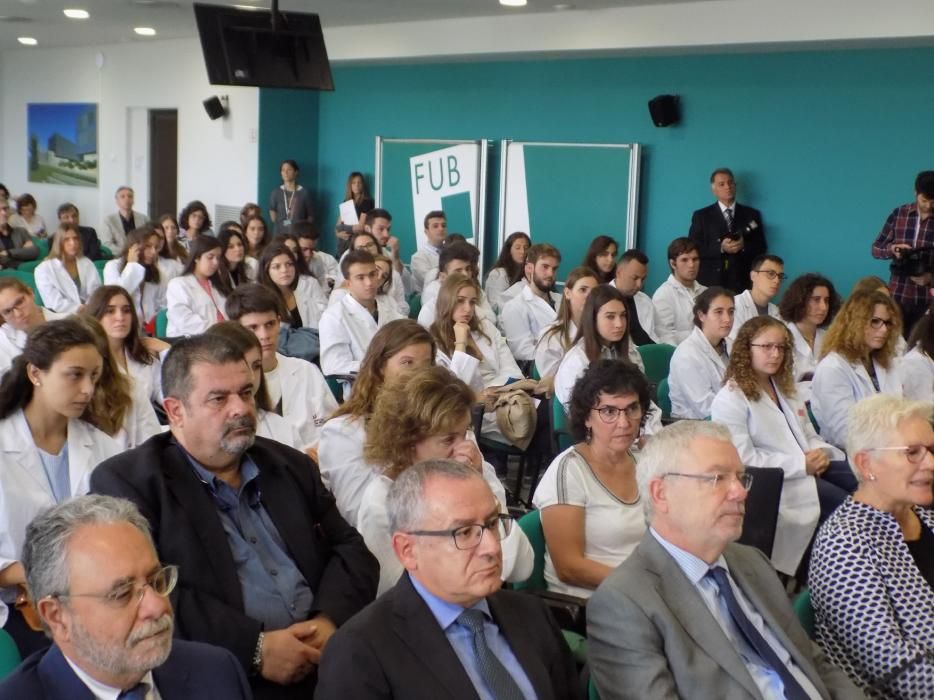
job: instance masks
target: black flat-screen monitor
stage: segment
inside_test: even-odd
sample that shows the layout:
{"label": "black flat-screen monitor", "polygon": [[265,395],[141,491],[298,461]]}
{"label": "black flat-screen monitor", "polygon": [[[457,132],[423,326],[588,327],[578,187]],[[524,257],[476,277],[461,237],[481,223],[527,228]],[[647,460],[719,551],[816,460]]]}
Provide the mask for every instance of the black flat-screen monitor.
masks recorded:
{"label": "black flat-screen monitor", "polygon": [[279,11],[275,28],[269,11],[241,10],[229,7],[195,3],[194,10],[210,84],[322,90],[334,90],[333,82],[318,14]]}

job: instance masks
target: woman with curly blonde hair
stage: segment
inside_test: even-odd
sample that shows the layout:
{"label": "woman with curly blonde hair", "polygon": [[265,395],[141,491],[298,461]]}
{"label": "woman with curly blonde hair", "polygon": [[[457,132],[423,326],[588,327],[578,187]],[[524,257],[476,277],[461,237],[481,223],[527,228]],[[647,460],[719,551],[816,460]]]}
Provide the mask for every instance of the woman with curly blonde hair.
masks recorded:
{"label": "woman with curly blonde hair", "polygon": [[895,365],[896,349],[901,333],[901,314],[899,308],[889,295],[878,291],[854,293],[843,305],[828,330],[822,348],[822,358],[815,369],[812,385],[811,407],[824,439],[842,449],[846,443],[848,428],[848,410],[861,399],[880,393],[901,397],[902,389],[899,374]]}
{"label": "woman with curly blonde hair", "polygon": [[[396,382],[378,395],[368,425],[363,456],[382,472],[369,482],[361,500],[357,527],[368,547],[380,562],[379,596],[394,586],[404,571],[392,548],[392,533],[389,526],[386,499],[391,484],[399,475],[414,464],[431,459],[452,459],[478,470],[490,486],[502,512],[506,512],[505,491],[492,466],[485,462],[469,430],[475,397],[471,388],[442,367],[424,367],[401,375]],[[520,528],[514,527],[503,541],[503,576],[505,580],[523,581],[531,574],[533,562],[532,548]]]}
{"label": "woman with curly blonde hair", "polygon": [[781,468],[784,475],[778,522],[772,556],[774,568],[789,575],[795,575],[817,527],[857,486],[843,452],[822,440],[811,425],[803,402],[796,396],[793,369],[793,341],[790,331],[781,321],[767,316],[758,316],[746,322],[740,329],[733,345],[722,388],[711,404],[711,419],[727,426],[744,465],[751,467]]}

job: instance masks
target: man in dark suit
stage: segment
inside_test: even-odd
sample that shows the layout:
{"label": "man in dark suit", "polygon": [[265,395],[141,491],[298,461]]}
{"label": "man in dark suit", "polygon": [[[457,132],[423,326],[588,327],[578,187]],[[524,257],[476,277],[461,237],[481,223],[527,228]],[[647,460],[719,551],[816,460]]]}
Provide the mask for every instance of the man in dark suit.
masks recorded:
{"label": "man in dark suit", "polygon": [[714,204],[693,212],[689,236],[698,246],[701,262],[698,281],[705,286],[722,286],[739,293],[750,287],[751,261],[768,250],[760,211],[736,202],[736,186],[732,171],[727,168],[718,168],[712,174],[710,180],[712,191],[717,200]]}
{"label": "man in dark suit", "polygon": [[156,555],[147,521],[130,501],[103,496],[84,496],[65,502],[38,516],[28,525],[22,558],[29,589],[43,624],[54,642],[51,647],[31,654],[0,686],[0,700],[89,700],[107,696],[141,700],[158,696],[167,700],[245,700],[252,697],[244,673],[230,651],[204,644],[172,639],[173,617],[169,597],[177,579],[177,568],[162,565]]}
{"label": "man in dark suit", "polygon": [[527,594],[501,590],[502,554],[500,542],[513,525],[509,516],[500,515],[498,503],[479,472],[452,460],[432,460],[412,466],[395,479],[386,498],[393,549],[406,570],[398,583],[336,633],[324,653],[316,696],[317,700],[339,699],[396,698],[408,700],[569,699],[580,697],[575,666],[563,637],[540,600]]}
{"label": "man in dark suit", "polygon": [[[82,243],[82,248],[84,256],[91,260],[103,259],[108,256],[102,255],[101,244],[95,229],[85,226],[79,225],[79,211],[76,205],[66,202],[58,207],[57,214],[58,220],[60,224],[72,224],[78,228],[79,233]],[[119,254],[120,251],[111,251],[115,254]]]}
{"label": "man in dark suit", "polygon": [[766,557],[759,550],[734,543],[742,531],[746,495],[751,482],[726,427],[707,421],[681,421],[663,429],[648,443],[637,464],[637,482],[650,527],[635,552],[602,583],[588,603],[588,660],[602,700],[691,697],[728,700],[864,698],[843,672],[831,664],[819,648],[811,642],[792,609],[784,588]]}
{"label": "man in dark suit", "polygon": [[222,337],[205,335],[183,339],[172,347],[162,367],[164,403],[171,430],[99,465],[92,475],[91,488],[94,492],[123,496],[135,502],[150,522],[161,559],[180,566],[176,613],[179,636],[228,648],[248,671],[256,698],[308,698],[313,690],[321,651],[336,628],[375,598],[379,567],[358,533],[341,518],[330,493],[324,488],[316,465],[302,453],[274,441],[255,437],[256,415],[253,397],[253,375],[239,350]]}

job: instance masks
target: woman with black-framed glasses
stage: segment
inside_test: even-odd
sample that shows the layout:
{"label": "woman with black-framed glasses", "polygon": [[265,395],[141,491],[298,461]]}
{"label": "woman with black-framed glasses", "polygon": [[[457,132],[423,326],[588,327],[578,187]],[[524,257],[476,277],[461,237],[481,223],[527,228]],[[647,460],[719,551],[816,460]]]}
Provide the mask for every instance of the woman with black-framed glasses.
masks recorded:
{"label": "woman with black-framed glasses", "polygon": [[569,425],[576,444],[556,457],[546,471],[535,491],[533,503],[540,511],[546,542],[545,577],[549,590],[588,598],[601,582],[632,553],[645,533],[645,521],[635,476],[635,458],[631,450],[650,411],[648,382],[640,370],[629,363],[605,359],[592,363],[573,387],[569,404]]}
{"label": "woman with black-framed glasses", "polygon": [[821,526],[814,544],[809,580],[816,617],[817,640],[833,663],[843,669],[868,697],[901,700],[931,697],[934,680],[934,513],[931,509],[934,484],[934,411],[930,402],[910,401],[886,395],[876,395],[858,402],[851,412],[848,451],[860,488]]}
{"label": "woman with black-framed glasses", "polygon": [[711,405],[711,419],[729,428],[734,445],[746,467],[782,468],[784,475],[777,526],[771,560],[776,569],[790,576],[796,575],[816,529],[856,488],[856,482],[846,462],[844,453],[820,438],[809,421],[804,404],[797,395],[794,379],[793,338],[784,323],[769,316],[759,316],[745,322],[735,339],[721,390],[716,395]]}
{"label": "woman with black-framed glasses", "polygon": [[827,332],[822,349],[822,358],[815,369],[812,384],[811,408],[820,428],[821,436],[836,447],[845,448],[848,431],[848,410],[861,399],[881,393],[902,397],[901,377],[895,364],[897,342],[901,335],[901,312],[888,294],[875,291],[854,293],[843,305]]}

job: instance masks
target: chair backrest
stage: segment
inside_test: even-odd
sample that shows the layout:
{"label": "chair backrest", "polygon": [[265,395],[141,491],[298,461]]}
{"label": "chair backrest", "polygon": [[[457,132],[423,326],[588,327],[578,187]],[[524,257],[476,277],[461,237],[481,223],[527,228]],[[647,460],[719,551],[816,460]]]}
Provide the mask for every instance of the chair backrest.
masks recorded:
{"label": "chair backrest", "polygon": [[650,383],[658,384],[664,378],[668,376],[672,356],[675,350],[675,346],[662,343],[639,346],[638,351],[645,367],[645,374]]}
{"label": "chair backrest", "polygon": [[670,390],[668,378],[664,377],[657,385],[657,403],[662,412],[662,418],[671,418],[671,409]]}
{"label": "chair backrest", "polygon": [[15,643],[10,635],[4,630],[0,628],[0,679],[3,679],[17,667],[21,661],[21,656]]}
{"label": "chair backrest", "polygon": [[811,599],[810,589],[804,588],[793,601],[793,608],[801,624],[811,639],[815,637],[815,615]]}
{"label": "chair backrest", "polygon": [[518,520],[518,524],[526,535],[532,547],[534,556],[532,573],[526,581],[512,585],[517,590],[541,591],[546,589],[546,584],[544,576],[545,538],[539,510],[532,510],[524,515]]}
{"label": "chair backrest", "polygon": [[409,308],[409,318],[417,321],[421,308],[421,296],[416,292],[408,296],[407,301]]}
{"label": "chair backrest", "polygon": [[591,675],[588,681],[588,700],[600,700],[600,696],[598,692],[595,684]]}
{"label": "chair backrest", "polygon": [[563,406],[556,396],[553,396],[551,400],[552,410],[552,428],[557,446],[558,451],[561,452],[572,446],[573,442],[570,432],[567,415]]}
{"label": "chair backrest", "polygon": [[162,309],[157,312],[155,324],[156,338],[165,338],[167,334],[167,309]]}
{"label": "chair backrest", "polygon": [[784,476],[784,471],[779,468],[763,468],[747,467],[746,471],[753,475],[753,481],[746,500],[746,514],[744,520],[742,533],[739,542],[760,549],[767,557],[771,557],[775,536]]}
{"label": "chair backrest", "polygon": [[101,259],[102,260],[94,260],[93,263],[97,271],[102,282],[103,280],[103,272],[104,266],[110,261]]}

